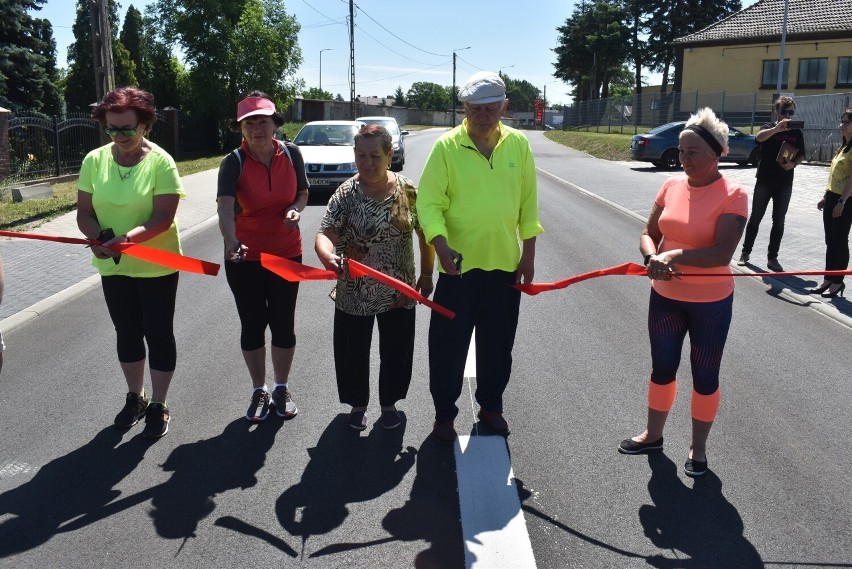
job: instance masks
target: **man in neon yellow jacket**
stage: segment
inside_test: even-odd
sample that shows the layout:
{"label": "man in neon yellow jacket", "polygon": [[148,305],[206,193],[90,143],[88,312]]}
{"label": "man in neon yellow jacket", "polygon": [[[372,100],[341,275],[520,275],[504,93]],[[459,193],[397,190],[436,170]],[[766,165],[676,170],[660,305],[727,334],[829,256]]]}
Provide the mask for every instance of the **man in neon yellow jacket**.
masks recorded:
{"label": "man in neon yellow jacket", "polygon": [[509,285],[519,282],[529,283],[533,280],[536,236],[543,231],[539,218],[535,165],[529,142],[524,134],[501,123],[500,118],[508,105],[504,83],[497,73],[479,71],[460,88],[459,99],[463,103],[466,118],[461,125],[446,133],[437,140],[428,158],[419,184],[418,211],[425,237],[434,247],[440,262],[435,301],[456,312],[456,319],[450,320],[433,312],[429,332],[430,389],[437,414],[432,435],[438,442],[452,443],[457,436],[453,423],[458,411],[456,403],[462,389],[464,369],[472,331],[476,328],[477,372],[476,399],[480,406],[479,417],[492,431],[505,435],[510,432],[503,414],[503,395],[511,373],[512,353],[520,303],[520,292]]}

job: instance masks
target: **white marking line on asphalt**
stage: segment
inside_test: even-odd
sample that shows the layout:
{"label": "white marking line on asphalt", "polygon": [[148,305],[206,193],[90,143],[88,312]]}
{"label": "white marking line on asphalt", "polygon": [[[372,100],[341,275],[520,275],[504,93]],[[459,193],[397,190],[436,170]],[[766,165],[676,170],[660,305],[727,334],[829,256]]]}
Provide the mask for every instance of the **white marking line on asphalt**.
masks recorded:
{"label": "white marking line on asphalt", "polygon": [[460,508],[463,536],[465,544],[465,568],[470,569],[534,569],[536,565],[508,454],[505,440],[499,436],[460,436],[455,449]]}
{"label": "white marking line on asphalt", "polygon": [[[455,454],[462,529],[465,546],[465,569],[534,569],[536,564],[523,514],[505,439],[500,436],[460,436],[455,447]],[[475,340],[472,338],[466,362],[464,376],[468,381],[469,388],[476,376]],[[470,397],[473,405],[473,393]]]}

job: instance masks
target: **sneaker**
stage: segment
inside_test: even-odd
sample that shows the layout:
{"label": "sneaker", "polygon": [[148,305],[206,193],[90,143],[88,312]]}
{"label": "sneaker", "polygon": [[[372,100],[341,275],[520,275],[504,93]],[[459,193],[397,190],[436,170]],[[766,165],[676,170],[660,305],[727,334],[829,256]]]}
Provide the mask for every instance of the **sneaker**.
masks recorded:
{"label": "sneaker", "polygon": [[167,407],[160,403],[151,403],[148,407],[145,416],[145,427],[142,433],[143,437],[151,439],[157,439],[162,437],[167,434],[170,420],[170,415]]}
{"label": "sneaker", "polygon": [[510,432],[508,423],[503,416],[502,412],[496,411],[487,411],[481,408],[478,414],[478,418],[493,431],[501,435],[508,435]]}
{"label": "sneaker", "polygon": [[777,259],[768,259],[767,264],[768,269],[774,272],[784,272],[783,268],[780,264]]}
{"label": "sneaker", "polygon": [[271,398],[271,404],[275,406],[277,415],[286,419],[290,419],[294,417],[298,414],[298,409],[296,405],[293,401],[289,390],[285,387],[278,387],[272,391]]}
{"label": "sneaker", "polygon": [[687,476],[694,477],[700,476],[706,474],[708,469],[707,465],[707,461],[697,461],[699,460],[688,459],[684,465],[684,472]]}
{"label": "sneaker", "polygon": [[365,411],[361,410],[353,410],[350,414],[347,422],[350,427],[356,430],[361,431],[365,430],[367,426],[367,420],[366,416]]}
{"label": "sneaker", "polygon": [[453,444],[457,438],[457,433],[454,428],[453,420],[448,420],[444,421],[436,421],[430,436],[439,443],[444,444]]}
{"label": "sneaker", "polygon": [[261,389],[256,389],[253,392],[250,404],[245,417],[249,422],[259,422],[263,421],[267,418],[269,410],[270,398],[268,391]]}
{"label": "sneaker", "polygon": [[749,253],[742,253],[739,259],[736,264],[739,266],[744,266],[748,264],[750,256]]}
{"label": "sneaker", "polygon": [[391,409],[382,411],[380,420],[383,428],[388,430],[398,428],[402,423],[402,418],[399,412],[395,409]]}
{"label": "sneaker", "polygon": [[626,439],[621,442],[618,448],[618,451],[623,454],[635,455],[663,449],[663,437],[660,437],[658,440],[650,442],[642,443],[630,439]]}
{"label": "sneaker", "polygon": [[114,420],[114,426],[121,428],[128,428],[134,426],[143,417],[144,417],[149,406],[150,400],[144,395],[144,390],[139,394],[131,393],[127,393],[126,400],[124,407],[116,416]]}

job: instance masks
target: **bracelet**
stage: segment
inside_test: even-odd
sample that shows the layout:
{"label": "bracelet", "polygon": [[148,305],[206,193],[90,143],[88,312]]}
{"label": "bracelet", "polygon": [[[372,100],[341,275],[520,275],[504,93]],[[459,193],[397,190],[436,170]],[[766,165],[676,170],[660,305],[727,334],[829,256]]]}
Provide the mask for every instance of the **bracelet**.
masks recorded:
{"label": "bracelet", "polygon": [[649,263],[651,258],[654,255],[650,254],[648,254],[644,256],[644,266],[646,266],[647,267]]}

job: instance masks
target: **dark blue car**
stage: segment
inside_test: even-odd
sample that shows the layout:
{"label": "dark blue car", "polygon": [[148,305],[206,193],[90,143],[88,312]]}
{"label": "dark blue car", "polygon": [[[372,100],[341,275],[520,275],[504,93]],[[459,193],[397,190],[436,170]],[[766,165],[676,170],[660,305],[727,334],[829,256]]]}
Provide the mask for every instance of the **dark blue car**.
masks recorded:
{"label": "dark blue car", "polygon": [[[678,138],[685,125],[685,120],[666,124],[655,128],[643,134],[633,135],[631,145],[631,156],[633,160],[650,162],[660,168],[675,169],[680,168],[678,145]],[[759,150],[755,137],[729,126],[729,150],[726,156],[721,157],[721,161],[734,162],[741,166],[751,164],[756,166],[759,158]]]}

